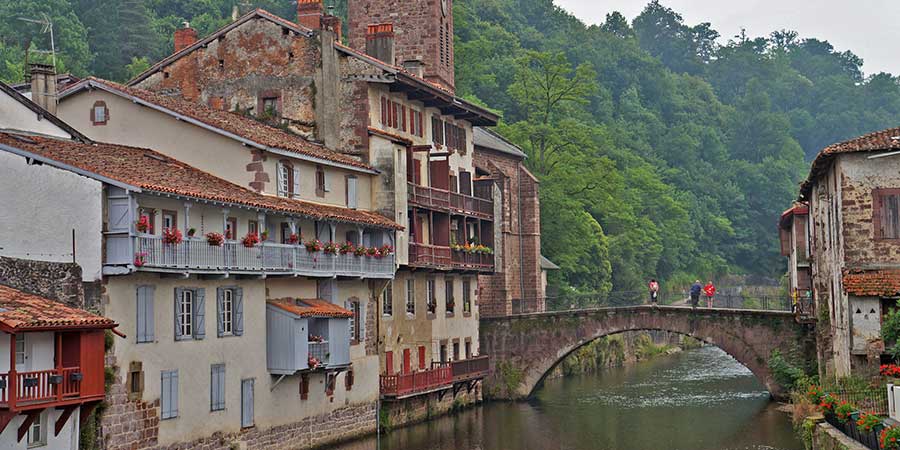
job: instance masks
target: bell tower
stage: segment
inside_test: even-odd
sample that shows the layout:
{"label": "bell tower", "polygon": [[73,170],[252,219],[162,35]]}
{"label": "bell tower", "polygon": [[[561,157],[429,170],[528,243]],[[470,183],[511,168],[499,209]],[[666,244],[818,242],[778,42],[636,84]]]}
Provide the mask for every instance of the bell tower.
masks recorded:
{"label": "bell tower", "polygon": [[394,33],[393,50],[394,60],[385,62],[398,67],[421,67],[421,72],[425,79],[453,92],[455,83],[454,65],[452,0],[350,0],[348,5],[349,33],[350,46],[360,51],[366,51],[369,25],[392,25]]}

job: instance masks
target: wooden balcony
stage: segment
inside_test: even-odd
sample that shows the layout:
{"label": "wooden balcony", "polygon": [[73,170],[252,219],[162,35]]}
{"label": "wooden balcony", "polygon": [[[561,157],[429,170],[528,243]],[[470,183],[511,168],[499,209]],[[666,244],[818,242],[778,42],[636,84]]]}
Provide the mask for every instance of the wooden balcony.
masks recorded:
{"label": "wooden balcony", "polygon": [[264,242],[250,249],[235,241],[226,241],[223,246],[211,246],[205,239],[189,238],[177,245],[165,244],[159,235],[139,234],[135,239],[136,255],[142,255],[143,263],[137,270],[198,272],[205,273],[232,273],[281,275],[295,275],[327,277],[337,276],[388,279],[393,277],[395,269],[393,255],[383,257],[357,256],[351,253],[330,255],[322,252],[310,253],[302,246]]}
{"label": "wooden balcony", "polygon": [[408,183],[408,201],[410,205],[439,211],[463,214],[488,220],[493,220],[493,200],[448,191],[440,189]]}
{"label": "wooden balcony", "polygon": [[484,272],[494,272],[494,255],[470,253],[453,250],[449,247],[415,243],[410,243],[409,248],[409,265],[415,267],[429,268],[443,270],[458,270]]}
{"label": "wooden balcony", "polygon": [[382,397],[388,398],[399,399],[452,388],[458,383],[466,383],[482,379],[489,373],[489,356],[478,356],[473,358],[446,363],[435,363],[431,369],[403,374],[384,375],[380,376],[380,389]]}
{"label": "wooden balcony", "polygon": [[25,407],[51,403],[57,404],[69,400],[80,398],[82,381],[84,376],[79,367],[67,367],[67,368],[38,371],[0,374],[0,408],[16,408],[21,409]]}

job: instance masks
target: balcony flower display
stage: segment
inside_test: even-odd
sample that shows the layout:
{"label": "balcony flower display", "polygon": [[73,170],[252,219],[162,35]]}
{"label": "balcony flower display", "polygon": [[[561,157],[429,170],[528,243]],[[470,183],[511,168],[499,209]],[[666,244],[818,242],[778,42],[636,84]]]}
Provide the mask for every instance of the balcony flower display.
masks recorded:
{"label": "balcony flower display", "polygon": [[881,425],[883,421],[882,418],[874,414],[868,413],[862,413],[857,421],[857,426],[861,429],[867,432],[871,432],[876,426]]}
{"label": "balcony flower display", "polygon": [[370,257],[374,257],[378,255],[379,251],[379,249],[374,247],[371,247],[366,249],[366,255]]}
{"label": "balcony flower display", "polygon": [[893,364],[885,364],[880,366],[880,375],[891,378],[900,378],[900,366]]}
{"label": "balcony flower display", "polygon": [[196,233],[196,229],[192,227],[187,232],[188,237],[194,237]]}
{"label": "balcony flower display", "polygon": [[816,385],[811,385],[806,393],[807,397],[812,403],[817,404],[820,402],[824,394],[822,388]]}
{"label": "balcony flower display", "polygon": [[900,427],[888,427],[883,430],[880,434],[879,441],[881,449],[889,450],[893,450],[900,449]]}
{"label": "balcony flower display", "polygon": [[165,244],[176,245],[180,244],[183,240],[182,234],[180,230],[176,228],[165,228],[163,231],[163,241]]}
{"label": "balcony flower display", "polygon": [[322,251],[323,247],[322,242],[317,239],[313,240],[307,241],[304,245],[308,252],[313,253]]}
{"label": "balcony flower display", "polygon": [[337,253],[339,248],[338,245],[332,242],[329,242],[324,245],[324,253],[327,254],[331,254],[333,255]]}
{"label": "balcony flower display", "polygon": [[312,356],[308,356],[308,364],[309,368],[314,369],[320,366],[321,362],[316,358]]}
{"label": "balcony flower display", "polygon": [[851,414],[857,410],[846,401],[841,401],[839,405],[835,409],[835,415],[840,422],[845,423],[847,422]]}
{"label": "balcony flower display", "polygon": [[480,244],[475,246],[474,247],[473,253],[491,255],[489,254],[493,254],[493,250],[489,247]]}
{"label": "balcony flower display", "polygon": [[139,252],[135,254],[134,264],[135,267],[140,267],[144,266],[146,262],[145,259],[148,254],[146,253],[148,252]]}
{"label": "balcony flower display", "polygon": [[343,255],[350,253],[354,253],[355,249],[354,245],[350,242],[349,241],[340,245],[339,250],[340,254]]}
{"label": "balcony flower display", "polygon": [[827,415],[833,413],[837,402],[836,398],[829,394],[825,394],[821,399],[819,405],[820,412]]}
{"label": "balcony flower display", "polygon": [[355,256],[360,257],[366,255],[368,249],[363,246],[359,246],[354,249],[354,252]]}
{"label": "balcony flower display", "polygon": [[308,340],[309,342],[320,343],[324,342],[325,340],[323,336],[317,335],[309,335]]}
{"label": "balcony flower display", "polygon": [[263,231],[260,235],[261,242],[262,241],[267,241],[269,237],[269,235],[268,231]]}
{"label": "balcony flower display", "polygon": [[243,246],[247,248],[252,248],[260,243],[260,239],[257,233],[250,232],[242,240]]}
{"label": "balcony flower display", "polygon": [[386,256],[390,255],[394,253],[394,248],[390,245],[389,244],[385,244],[380,248],[380,252],[382,256]]}
{"label": "balcony flower display", "polygon": [[225,241],[225,237],[223,234],[215,232],[210,232],[205,235],[208,244],[212,246],[222,247]]}
{"label": "balcony flower display", "polygon": [[139,219],[136,224],[136,231],[143,233],[147,233],[150,228],[150,221],[148,216],[142,215]]}
{"label": "balcony flower display", "polygon": [[300,238],[298,234],[294,233],[292,233],[288,238],[288,243],[294,245],[298,244],[300,242]]}

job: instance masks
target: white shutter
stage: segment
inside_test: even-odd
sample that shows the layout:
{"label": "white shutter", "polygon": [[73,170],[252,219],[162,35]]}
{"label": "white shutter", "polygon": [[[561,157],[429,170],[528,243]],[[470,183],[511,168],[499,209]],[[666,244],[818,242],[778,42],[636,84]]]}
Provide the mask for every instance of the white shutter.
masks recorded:
{"label": "white shutter", "polygon": [[282,197],[286,195],[284,188],[286,181],[284,178],[285,173],[284,169],[284,165],[278,161],[276,171],[276,177],[277,195]]}
{"label": "white shutter", "polygon": [[356,209],[358,205],[357,200],[357,187],[358,179],[352,176],[347,178],[347,207],[352,209]]}
{"label": "white shutter", "polygon": [[295,167],[293,170],[293,181],[292,192],[294,197],[300,197],[300,169]]}

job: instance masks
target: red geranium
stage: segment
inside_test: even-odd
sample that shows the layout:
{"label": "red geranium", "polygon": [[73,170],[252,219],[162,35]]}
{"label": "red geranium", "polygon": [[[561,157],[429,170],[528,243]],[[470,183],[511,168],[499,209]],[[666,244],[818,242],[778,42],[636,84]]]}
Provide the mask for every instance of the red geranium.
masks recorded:
{"label": "red geranium", "polygon": [[148,216],[142,214],[136,224],[136,228],[138,232],[145,233],[149,231],[150,227],[150,221]]}
{"label": "red geranium", "polygon": [[183,241],[183,237],[181,231],[176,228],[165,228],[163,231],[163,242],[166,244],[176,245],[181,243]]}
{"label": "red geranium", "polygon": [[206,238],[209,245],[216,246],[220,247],[224,245],[225,237],[220,233],[215,232],[211,232],[206,234]]}
{"label": "red geranium", "polygon": [[880,372],[882,376],[891,377],[895,377],[900,378],[900,366],[893,364],[885,364],[880,366]]}
{"label": "red geranium", "polygon": [[295,245],[300,242],[300,237],[295,233],[291,233],[288,239],[288,243],[294,245]]}
{"label": "red geranium", "polygon": [[253,233],[249,233],[243,238],[242,243],[246,248],[251,248],[255,246],[260,243],[260,239],[257,233]]}

